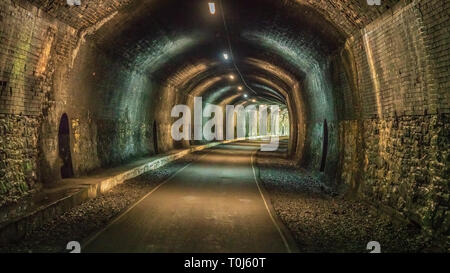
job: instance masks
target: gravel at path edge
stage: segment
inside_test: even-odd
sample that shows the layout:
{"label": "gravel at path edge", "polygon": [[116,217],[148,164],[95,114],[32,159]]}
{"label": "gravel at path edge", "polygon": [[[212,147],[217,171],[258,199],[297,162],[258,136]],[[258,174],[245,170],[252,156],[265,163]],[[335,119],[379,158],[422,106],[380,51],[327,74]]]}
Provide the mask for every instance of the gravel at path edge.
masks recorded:
{"label": "gravel at path edge", "polygon": [[379,241],[382,252],[417,252],[426,250],[429,246],[423,240],[418,229],[393,220],[389,217],[379,212],[367,204],[357,200],[347,200],[336,196],[333,191],[308,172],[293,166],[292,162],[279,157],[267,157],[263,156],[257,158],[257,164],[260,170],[260,178],[269,195],[275,210],[281,220],[292,233],[301,252],[370,252],[366,248],[368,241]]}
{"label": "gravel at path edge", "polygon": [[0,246],[0,253],[11,252],[61,252],[65,250],[66,244],[70,241],[82,241],[103,228],[115,217],[136,202],[155,187],[194,159],[193,155],[188,155],[184,157],[158,169],[146,173],[138,177],[126,181],[113,188],[108,192],[93,199],[89,200],[46,223],[26,236],[17,243],[4,246]]}

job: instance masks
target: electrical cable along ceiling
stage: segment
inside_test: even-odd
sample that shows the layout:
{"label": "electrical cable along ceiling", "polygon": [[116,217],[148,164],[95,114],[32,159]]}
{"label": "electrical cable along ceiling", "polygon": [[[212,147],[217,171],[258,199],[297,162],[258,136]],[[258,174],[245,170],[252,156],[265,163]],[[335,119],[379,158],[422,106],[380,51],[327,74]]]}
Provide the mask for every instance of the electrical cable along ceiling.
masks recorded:
{"label": "electrical cable along ceiling", "polygon": [[[290,89],[294,82],[301,83],[307,73],[343,42],[342,34],[321,16],[310,8],[293,10],[291,6],[272,1],[162,1],[140,2],[122,11],[91,37],[102,49],[119,59],[127,66],[148,72],[149,76],[160,80],[179,79],[174,84],[186,93],[212,78],[222,75],[236,75],[235,81],[222,81],[213,87],[220,91],[227,86],[242,86],[246,90],[241,90],[243,100],[256,98],[276,104],[285,104],[286,97],[278,92],[279,88]],[[278,88],[274,88],[261,82],[252,82],[257,78],[263,78],[270,82],[275,82]],[[278,84],[282,78],[290,78],[288,83]],[[285,76],[272,74],[274,70]],[[235,90],[230,88],[230,96],[234,94]]]}

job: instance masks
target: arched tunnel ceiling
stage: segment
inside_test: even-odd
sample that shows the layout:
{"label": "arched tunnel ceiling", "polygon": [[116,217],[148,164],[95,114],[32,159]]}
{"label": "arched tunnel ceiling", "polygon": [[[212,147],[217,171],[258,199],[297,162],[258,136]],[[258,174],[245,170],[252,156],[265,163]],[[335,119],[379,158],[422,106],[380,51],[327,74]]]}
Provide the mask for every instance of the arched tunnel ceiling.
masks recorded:
{"label": "arched tunnel ceiling", "polygon": [[[301,14],[293,13],[269,2],[261,2],[245,1],[224,1],[223,7],[228,33],[220,15],[210,16],[203,1],[184,2],[166,1],[164,3],[142,4],[139,12],[131,11],[133,20],[127,12],[113,19],[103,27],[92,37],[103,50],[115,56],[131,68],[146,72],[153,77],[177,86],[184,92],[189,93],[189,89],[212,77],[238,72],[232,63],[221,60],[221,52],[232,53],[235,62],[240,69],[248,87],[257,91],[259,96],[282,103],[284,98],[273,94],[274,89],[260,84],[256,88],[246,77],[264,69],[269,80],[275,80],[276,75],[267,71],[260,63],[265,63],[279,70],[287,71],[300,81],[311,68],[316,65],[318,60],[334,50],[344,41],[343,35],[309,8],[300,9]],[[232,49],[227,48],[229,37]],[[255,62],[248,62],[247,59],[260,60]],[[251,9],[251,13],[244,12]],[[228,89],[218,88],[223,91]]]}
{"label": "arched tunnel ceiling", "polygon": [[[287,99],[280,93],[280,89],[287,90],[296,82],[301,81],[310,70],[319,66],[320,60],[338,48],[352,32],[362,27],[398,1],[385,1],[384,5],[375,9],[368,9],[366,0],[327,1],[323,0],[245,1],[215,1],[219,12],[214,16],[209,15],[205,1],[179,1],[111,0],[95,1],[83,0],[81,7],[69,7],[63,1],[59,2],[40,0],[32,0],[35,4],[51,15],[81,31],[88,29],[108,17],[113,18],[88,37],[100,48],[129,67],[138,71],[144,71],[152,77],[176,86],[184,92],[189,93],[197,86],[217,76],[237,72],[232,64],[221,61],[221,52],[229,52],[228,41],[230,41],[235,62],[240,69],[247,84],[257,96],[274,103],[283,103]],[[228,82],[220,81],[224,86],[216,85],[210,86],[211,90],[203,90],[202,93],[221,92],[221,94],[209,95],[211,100],[233,98],[240,99]],[[289,79],[280,79],[279,71],[286,71]],[[228,32],[222,20],[223,9]],[[261,78],[266,81],[254,81],[256,75]],[[269,82],[275,82],[277,87],[270,86]]]}
{"label": "arched tunnel ceiling", "polygon": [[[341,0],[337,1],[321,0],[283,0],[278,3],[288,9],[296,9],[299,5],[303,5],[311,7],[335,25],[345,33],[350,34],[354,31],[361,28],[372,21],[385,11],[400,1],[398,0],[385,0],[381,6],[369,8],[366,0]],[[88,28],[105,18],[118,11],[122,12],[125,9],[138,7],[140,3],[149,2],[155,2],[157,1],[135,0],[82,0],[82,5],[79,7],[70,7],[63,1],[39,0],[25,0],[32,3],[50,15],[55,17],[73,27],[80,30]]]}

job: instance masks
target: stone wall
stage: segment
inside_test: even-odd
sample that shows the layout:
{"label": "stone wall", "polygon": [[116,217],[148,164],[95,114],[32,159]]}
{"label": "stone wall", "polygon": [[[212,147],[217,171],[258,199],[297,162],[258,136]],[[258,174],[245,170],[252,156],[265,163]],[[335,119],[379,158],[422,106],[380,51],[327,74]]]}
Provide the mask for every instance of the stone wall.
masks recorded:
{"label": "stone wall", "polygon": [[448,214],[450,195],[449,187],[450,167],[449,153],[450,149],[450,141],[448,137],[450,133],[450,114],[441,114],[439,115],[413,116],[406,116],[381,120],[377,119],[370,119],[362,121],[345,121],[340,124],[340,135],[342,166],[341,180],[345,182],[347,193],[356,193],[361,197],[390,209],[404,218],[411,220],[423,227],[429,236],[432,230],[438,234],[445,234],[449,230]]}
{"label": "stone wall", "polygon": [[[25,1],[4,0],[0,2],[0,180],[0,205],[13,201],[46,184],[58,183],[61,178],[60,170],[61,164],[58,152],[58,127],[63,113],[68,115],[70,127],[70,147],[73,167],[75,176],[83,175],[98,168],[121,164],[134,158],[154,153],[152,124],[155,119],[154,113],[159,105],[168,108],[172,105],[151,98],[156,97],[164,98],[158,92],[171,92],[163,87],[162,81],[151,79],[144,71],[135,71],[122,63],[119,58],[100,49],[90,39],[90,35],[110,18],[99,18],[99,23],[93,25],[83,19],[78,24],[72,20],[79,20],[74,17],[70,20],[58,20],[52,17],[52,10],[48,13]],[[164,151],[173,148],[172,143],[160,141]],[[159,130],[167,131],[168,122],[160,126]],[[160,139],[168,137],[160,132]],[[68,8],[61,0],[61,7]],[[164,111],[169,116],[171,111]]]}
{"label": "stone wall", "polygon": [[33,117],[4,114],[0,114],[0,202],[0,206],[5,203],[13,201],[25,195],[35,188],[38,175],[37,161],[38,163],[38,129],[39,121]]}
{"label": "stone wall", "polygon": [[0,205],[14,200],[37,188],[40,180],[40,152],[39,148],[41,120],[55,104],[53,91],[55,66],[68,60],[69,53],[75,42],[74,29],[49,17],[44,13],[28,3],[5,0],[0,2],[0,138],[1,164],[0,177]]}
{"label": "stone wall", "polygon": [[340,180],[348,195],[357,195],[408,219],[422,226],[428,235],[448,234],[449,178],[449,114],[448,89],[450,78],[448,74],[450,34],[444,30],[450,27],[448,13],[450,6],[449,1],[424,0],[401,2],[387,13],[367,26],[347,41],[347,49],[341,54],[338,90],[342,93],[343,103],[342,120],[339,124]]}
{"label": "stone wall", "polygon": [[364,132],[365,148],[361,190],[361,194],[366,198],[394,209],[406,218],[411,219],[424,227],[428,231],[445,232],[449,231],[448,213],[450,197],[449,185],[450,169],[449,153],[450,149],[450,114],[442,114],[441,115],[409,116],[381,120],[375,119],[364,121]]}

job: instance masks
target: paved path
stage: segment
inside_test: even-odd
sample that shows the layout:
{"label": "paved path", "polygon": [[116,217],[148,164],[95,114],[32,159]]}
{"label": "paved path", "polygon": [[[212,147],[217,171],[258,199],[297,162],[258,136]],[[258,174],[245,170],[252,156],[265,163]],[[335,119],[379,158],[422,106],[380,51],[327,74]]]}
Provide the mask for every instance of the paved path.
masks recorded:
{"label": "paved path", "polygon": [[256,182],[252,160],[252,156],[259,147],[258,142],[238,142],[238,143],[222,145],[197,153],[197,160],[190,164],[150,193],[128,211],[116,219],[105,229],[89,240],[82,250],[84,252],[191,252],[197,253],[220,252],[289,252],[295,248],[289,235],[275,217],[270,205]]}

